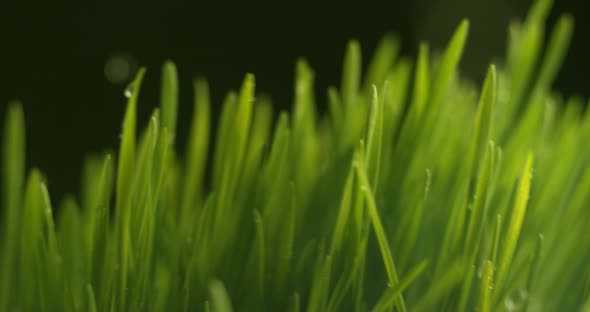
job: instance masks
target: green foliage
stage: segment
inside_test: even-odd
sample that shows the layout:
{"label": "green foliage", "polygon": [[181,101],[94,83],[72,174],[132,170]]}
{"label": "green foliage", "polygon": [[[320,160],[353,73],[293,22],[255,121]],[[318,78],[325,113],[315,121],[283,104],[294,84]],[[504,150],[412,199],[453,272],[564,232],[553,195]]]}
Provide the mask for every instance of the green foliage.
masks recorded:
{"label": "green foliage", "polygon": [[572,16],[564,15],[556,24],[543,51],[546,18],[552,1],[537,0],[524,22],[512,24],[506,64],[491,65],[480,92],[457,71],[468,34],[469,22],[462,21],[438,60],[431,58],[428,45],[422,42],[414,69],[410,60],[398,57],[399,41],[392,35],[384,37],[364,74],[359,42],[351,41],[346,51],[340,90],[333,86],[327,92],[328,114],[317,113],[313,70],[305,60],[297,61],[293,113],[280,112],[275,123],[269,98],[255,95],[255,76],[247,74],[238,93],[230,92],[224,100],[217,130],[213,133],[208,85],[204,79],[195,79],[192,121],[184,156],[177,153],[178,78],[174,63],[163,64],[161,101],[143,131],[137,132],[136,113],[144,70],[140,71],[131,86],[118,152],[90,156],[84,166],[80,197],[66,196],[55,215],[42,172],[33,168],[25,179],[25,116],[19,103],[10,104],[4,124],[0,264],[0,311],[202,311],[590,311],[590,231],[586,230],[590,220],[590,111],[582,112],[582,99],[564,99],[550,89],[566,53],[573,27]]}

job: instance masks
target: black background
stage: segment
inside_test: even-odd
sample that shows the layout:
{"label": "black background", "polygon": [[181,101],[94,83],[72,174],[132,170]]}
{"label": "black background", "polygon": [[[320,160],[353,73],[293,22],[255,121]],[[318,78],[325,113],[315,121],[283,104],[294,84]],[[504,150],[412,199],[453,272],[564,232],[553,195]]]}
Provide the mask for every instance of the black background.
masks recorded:
{"label": "black background", "polygon": [[[125,103],[123,92],[125,85],[108,82],[104,73],[105,62],[113,55],[124,53],[132,56],[137,64],[148,67],[148,74],[140,98],[138,126],[143,127],[151,110],[157,105],[160,65],[168,57],[177,63],[181,80],[181,105],[179,109],[179,143],[185,139],[191,112],[191,79],[198,75],[206,76],[210,83],[215,112],[226,90],[238,88],[245,73],[256,73],[257,91],[271,94],[276,110],[289,109],[291,105],[294,64],[298,57],[305,56],[316,71],[316,89],[322,106],[326,87],[339,84],[343,51],[348,39],[357,38],[363,47],[363,58],[366,62],[378,40],[386,33],[394,32],[402,39],[402,54],[413,56],[420,40],[428,40],[434,48],[441,48],[463,16],[471,20],[469,40],[461,66],[464,73],[477,81],[481,80],[488,63],[504,56],[507,25],[510,20],[526,14],[531,1],[489,0],[432,0],[342,3],[314,2],[272,2],[266,3],[209,1],[144,3],[83,1],[69,3],[50,1],[36,3],[0,0],[0,117],[3,121],[6,104],[15,98],[24,103],[27,127],[27,167],[37,166],[48,175],[50,192],[59,199],[67,192],[78,192],[79,173],[84,155],[117,147]],[[589,28],[586,0],[557,1],[548,22],[552,26],[560,13],[571,12],[577,21],[570,51],[555,87],[565,94],[588,96],[589,46],[587,39]]]}

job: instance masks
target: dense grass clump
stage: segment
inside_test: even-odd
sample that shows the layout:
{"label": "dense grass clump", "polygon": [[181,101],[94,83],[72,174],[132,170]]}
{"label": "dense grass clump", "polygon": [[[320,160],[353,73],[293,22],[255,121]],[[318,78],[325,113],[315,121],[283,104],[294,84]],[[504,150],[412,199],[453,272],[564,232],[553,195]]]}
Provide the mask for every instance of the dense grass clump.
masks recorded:
{"label": "dense grass clump", "polygon": [[64,199],[55,219],[43,174],[33,168],[25,179],[25,128],[21,105],[11,104],[4,124],[2,216],[0,255],[0,311],[505,311],[590,311],[590,112],[585,112],[580,98],[563,99],[549,90],[568,47],[573,25],[570,15],[561,17],[544,43],[545,23],[551,1],[537,0],[524,22],[511,24],[506,63],[490,67],[481,89],[460,77],[457,70],[470,24],[462,21],[440,57],[431,58],[428,44],[421,44],[416,61],[398,57],[398,41],[388,36],[380,43],[368,68],[362,71],[359,43],[351,41],[346,52],[341,87],[327,90],[328,113],[324,116],[317,113],[313,71],[304,60],[297,62],[293,112],[274,115],[269,98],[255,97],[254,76],[247,74],[239,92],[230,92],[225,99],[216,134],[212,137],[208,88],[205,80],[195,80],[193,119],[185,154],[177,154],[175,146],[178,88],[176,69],[171,62],[163,66],[161,102],[144,130],[137,135],[136,112],[144,70],[140,70],[131,87],[118,152],[90,156],[83,169],[82,194]]}

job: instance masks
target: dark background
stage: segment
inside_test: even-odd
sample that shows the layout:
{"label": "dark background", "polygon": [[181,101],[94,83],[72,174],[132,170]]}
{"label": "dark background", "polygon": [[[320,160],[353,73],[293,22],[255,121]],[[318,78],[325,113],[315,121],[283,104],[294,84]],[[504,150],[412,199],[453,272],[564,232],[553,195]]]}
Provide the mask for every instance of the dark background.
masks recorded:
{"label": "dark background", "polygon": [[[254,4],[248,1],[233,3],[220,1],[143,3],[82,1],[67,3],[48,1],[37,3],[1,0],[0,5],[0,117],[3,123],[6,104],[16,98],[24,103],[27,127],[27,167],[37,166],[48,175],[50,190],[56,200],[68,192],[78,192],[79,171],[85,154],[117,147],[125,105],[123,93],[126,83],[109,81],[105,72],[106,61],[125,60],[148,68],[148,75],[140,98],[138,126],[143,127],[151,110],[157,105],[160,65],[168,57],[177,63],[181,80],[181,105],[179,109],[179,143],[184,141],[190,120],[191,106],[191,79],[198,75],[208,77],[211,87],[213,104],[218,105],[226,91],[238,88],[245,73],[256,73],[257,90],[270,94],[277,109],[289,109],[291,105],[294,63],[297,57],[305,56],[316,71],[316,88],[321,104],[327,87],[340,82],[340,69],[344,48],[348,39],[357,38],[363,47],[363,58],[366,62],[378,40],[387,32],[395,32],[402,39],[402,54],[413,56],[420,40],[428,40],[434,48],[442,48],[461,18],[468,17],[471,21],[469,40],[461,66],[464,73],[477,81],[481,80],[488,63],[504,55],[507,25],[511,19],[524,16],[531,1],[519,0],[431,0],[375,2],[365,1],[354,4],[297,1]],[[568,58],[555,85],[563,94],[588,96],[589,46],[587,39],[589,28],[586,0],[556,1],[548,24],[552,26],[559,14],[570,11],[576,20],[575,32]]]}

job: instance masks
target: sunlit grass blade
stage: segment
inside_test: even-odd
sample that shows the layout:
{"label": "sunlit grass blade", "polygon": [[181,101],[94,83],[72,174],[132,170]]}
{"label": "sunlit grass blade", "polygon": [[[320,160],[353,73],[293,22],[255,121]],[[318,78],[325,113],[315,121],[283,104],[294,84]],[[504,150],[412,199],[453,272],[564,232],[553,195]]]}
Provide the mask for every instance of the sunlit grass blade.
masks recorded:
{"label": "sunlit grass blade", "polygon": [[527,205],[531,186],[532,173],[533,167],[533,157],[532,153],[529,153],[520,178],[514,203],[501,246],[501,251],[498,266],[496,288],[501,290],[507,277],[510,267],[520,235],[522,226],[527,209]]}
{"label": "sunlit grass blade", "polygon": [[[584,110],[587,100],[551,90],[572,37],[573,18],[566,14],[559,18],[545,48],[545,26],[553,0],[537,0],[524,23],[512,23],[507,60],[490,66],[480,90],[458,66],[466,45],[469,22],[460,22],[443,53],[431,52],[427,43],[419,43],[417,59],[398,56],[401,47],[393,35],[383,38],[363,74],[360,43],[353,40],[347,46],[339,89],[329,87],[326,99],[316,93],[316,74],[304,58],[296,61],[293,100],[272,102],[270,94],[256,93],[254,76],[247,73],[238,92],[230,91],[222,101],[203,79],[193,80],[194,102],[189,125],[183,125],[179,77],[173,62],[165,61],[161,73],[159,102],[148,120],[137,120],[139,93],[145,70],[141,69],[125,93],[128,99],[118,151],[95,151],[84,162],[79,195],[49,194],[57,180],[45,179],[38,169],[31,170],[25,185],[25,126],[21,105],[10,103],[3,126],[0,249],[0,311],[233,311],[381,311],[385,312],[424,311],[577,311],[590,308],[590,239],[590,193],[590,110]],[[175,142],[176,130],[190,128],[185,142]],[[273,109],[278,105],[293,103],[292,112]],[[75,141],[67,135],[49,139]]]}

